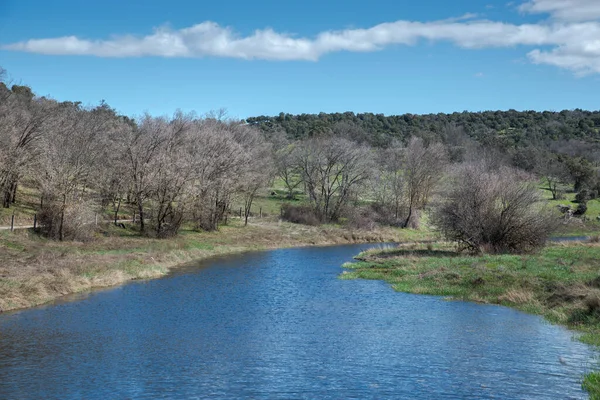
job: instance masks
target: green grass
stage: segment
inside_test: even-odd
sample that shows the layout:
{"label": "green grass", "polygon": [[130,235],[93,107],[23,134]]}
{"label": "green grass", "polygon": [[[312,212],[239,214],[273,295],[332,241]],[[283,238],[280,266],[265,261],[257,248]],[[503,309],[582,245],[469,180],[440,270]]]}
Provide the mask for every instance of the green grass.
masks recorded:
{"label": "green grass", "polygon": [[[435,295],[461,300],[504,305],[543,316],[552,322],[562,324],[583,333],[580,338],[583,342],[594,345],[600,345],[600,246],[592,244],[556,244],[541,250],[538,254],[520,255],[493,255],[469,256],[458,254],[450,244],[438,244],[404,246],[364,252],[357,256],[357,262],[343,265],[350,270],[340,275],[341,279],[358,279],[383,280],[391,284],[395,290],[409,293]],[[584,378],[583,387],[590,392],[591,398],[600,398],[600,372],[592,372]]]}
{"label": "green grass", "polygon": [[[574,202],[576,194],[574,193],[565,193],[565,199],[559,200],[553,200],[550,192],[546,190],[544,192],[544,198],[546,198],[550,206],[556,209],[558,205],[569,205],[573,210],[577,208],[579,204]],[[595,220],[600,214],[600,200],[597,199],[588,201],[587,206],[588,207],[585,215],[588,219]]]}
{"label": "green grass", "polygon": [[584,377],[582,385],[585,390],[590,394],[590,399],[595,400],[600,400],[600,372],[590,372]]}
{"label": "green grass", "polygon": [[[597,217],[600,216],[600,199],[596,199],[588,201],[586,214],[584,215],[585,219],[573,218],[569,221],[564,223],[558,230],[557,235],[564,236],[588,236],[600,234],[600,222]],[[554,210],[557,216],[561,215],[558,209],[558,205],[566,205],[573,209],[577,209],[578,203],[574,203],[576,193],[570,192],[571,187],[564,185],[560,188],[564,191],[565,198],[560,200],[553,200],[551,193],[543,183],[540,187],[540,192],[550,208]]]}
{"label": "green grass", "polygon": [[[252,204],[251,213],[255,217],[260,215],[260,211],[262,210],[263,217],[279,217],[282,204],[286,203],[301,204],[306,201],[306,197],[300,190],[296,189],[294,192],[294,199],[287,199],[288,192],[281,179],[275,179],[272,187],[261,190],[257,195]],[[242,199],[234,199],[231,206],[231,211],[234,216],[238,215],[240,208],[243,210],[244,205]]]}

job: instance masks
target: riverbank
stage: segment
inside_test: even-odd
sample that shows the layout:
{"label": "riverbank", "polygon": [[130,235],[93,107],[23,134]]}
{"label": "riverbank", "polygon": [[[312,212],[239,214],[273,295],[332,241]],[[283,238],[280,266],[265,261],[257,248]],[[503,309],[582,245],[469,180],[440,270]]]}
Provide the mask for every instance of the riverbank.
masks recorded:
{"label": "riverbank", "polygon": [[238,253],[247,251],[300,246],[427,239],[430,234],[425,232],[384,228],[372,231],[352,230],[336,226],[311,227],[276,221],[257,221],[246,227],[235,221],[215,232],[182,231],[179,236],[168,239],[153,239],[139,236],[132,230],[109,226],[92,241],[86,243],[78,242],[60,242],[48,240],[27,230],[11,232],[6,231],[0,232],[0,312],[30,307],[46,303],[65,295],[122,284],[132,280],[158,278],[168,273],[170,269],[190,261],[204,259],[212,256]]}
{"label": "riverbank", "polygon": [[[459,254],[452,245],[444,243],[437,244],[392,246],[363,252],[356,257],[357,262],[344,264],[349,270],[340,275],[342,279],[360,279],[383,280],[391,284],[395,290],[409,293],[445,296],[452,299],[504,305],[530,313],[541,315],[553,323],[561,324],[582,333],[579,340],[595,346],[600,346],[600,243],[553,243],[535,255],[495,255],[467,256]],[[583,385],[593,399],[600,399],[600,372],[593,371],[585,376]]]}

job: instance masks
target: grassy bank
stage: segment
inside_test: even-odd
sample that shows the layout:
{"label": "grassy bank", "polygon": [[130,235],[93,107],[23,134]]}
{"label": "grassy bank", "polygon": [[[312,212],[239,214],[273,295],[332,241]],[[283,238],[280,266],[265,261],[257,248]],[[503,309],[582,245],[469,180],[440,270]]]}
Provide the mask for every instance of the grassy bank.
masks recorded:
{"label": "grassy bank", "polygon": [[86,243],[50,241],[25,230],[13,232],[0,231],[0,312],[39,305],[68,294],[86,291],[95,288],[118,285],[131,280],[163,277],[171,268],[184,263],[217,255],[238,253],[245,251],[297,246],[427,239],[428,232],[382,229],[374,231],[350,230],[335,226],[310,227],[281,222],[256,220],[245,228],[237,219],[217,232],[204,232],[184,231],[175,238],[158,240],[138,236],[136,232],[108,225],[94,240]]}
{"label": "grassy bank", "polygon": [[[558,323],[581,332],[580,340],[596,346],[600,345],[600,245],[596,243],[552,244],[537,254],[525,255],[497,255],[467,256],[457,253],[451,245],[439,243],[427,245],[406,245],[364,252],[357,256],[357,262],[346,264],[351,270],[341,274],[342,279],[362,279],[383,280],[389,282],[395,290],[409,293],[439,295],[462,300],[498,304],[513,307],[523,311],[543,316],[553,323]],[[584,377],[583,385],[593,399],[600,399],[600,372],[592,372]]]}

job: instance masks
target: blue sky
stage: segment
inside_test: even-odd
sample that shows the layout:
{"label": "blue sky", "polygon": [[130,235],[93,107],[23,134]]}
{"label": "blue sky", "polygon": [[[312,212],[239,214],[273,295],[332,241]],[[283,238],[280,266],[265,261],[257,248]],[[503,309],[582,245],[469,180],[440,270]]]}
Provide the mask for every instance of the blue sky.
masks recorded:
{"label": "blue sky", "polygon": [[210,2],[186,0],[155,1],[145,0],[87,2],[78,0],[0,0],[0,65],[8,71],[11,81],[30,85],[37,94],[94,105],[103,99],[124,114],[169,114],[178,108],[201,113],[225,107],[232,117],[294,113],[343,112],[348,111],[393,114],[515,109],[556,110],[579,108],[597,109],[600,84],[600,0],[522,0],[518,1],[432,0],[257,1]]}

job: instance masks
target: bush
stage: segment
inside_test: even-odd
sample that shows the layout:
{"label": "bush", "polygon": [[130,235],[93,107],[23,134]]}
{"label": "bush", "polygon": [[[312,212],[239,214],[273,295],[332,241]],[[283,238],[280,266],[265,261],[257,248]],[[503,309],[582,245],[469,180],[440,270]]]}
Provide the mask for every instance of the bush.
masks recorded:
{"label": "bush", "polygon": [[378,203],[373,203],[370,207],[374,220],[380,225],[399,227],[402,227],[406,219],[406,211],[404,206],[396,219],[396,217],[392,206]]}
{"label": "bush", "polygon": [[585,214],[587,210],[587,203],[583,202],[580,202],[577,208],[574,212],[573,215],[576,216],[581,216]]}
{"label": "bush", "polygon": [[178,210],[170,213],[159,223],[159,221],[153,220],[149,221],[149,226],[151,227],[154,234],[157,238],[165,238],[172,237],[176,236],[182,224],[183,220],[183,214]]}
{"label": "bush", "polygon": [[41,233],[49,238],[56,240],[67,240],[86,241],[91,240],[96,229],[95,220],[96,216],[90,204],[84,202],[67,205],[64,211],[64,219],[61,205],[58,203],[46,202],[38,214],[38,221]]}
{"label": "bush", "polygon": [[502,168],[498,171],[493,171],[480,163],[461,166],[451,181],[445,200],[433,211],[432,222],[447,239],[459,242],[462,247],[474,252],[528,252],[542,247],[550,235],[558,225],[558,221],[550,211],[541,207],[541,198],[534,182],[524,180],[520,171],[509,168]]}
{"label": "bush", "polygon": [[378,225],[378,220],[380,217],[374,208],[369,206],[370,207],[356,207],[347,212],[347,225],[354,228],[366,230],[371,230],[375,229]]}
{"label": "bush", "polygon": [[590,200],[592,199],[590,191],[587,189],[582,189],[576,194],[575,201],[575,202],[580,204],[585,203]]}
{"label": "bush", "polygon": [[286,203],[281,206],[281,217],[283,220],[295,223],[315,226],[320,224],[319,220],[313,208],[309,206],[303,205],[298,205],[298,206]]}

